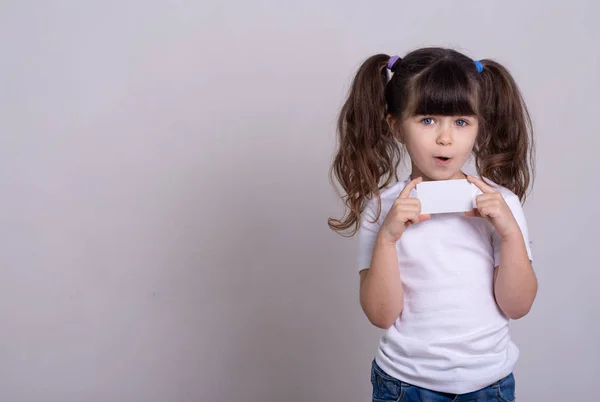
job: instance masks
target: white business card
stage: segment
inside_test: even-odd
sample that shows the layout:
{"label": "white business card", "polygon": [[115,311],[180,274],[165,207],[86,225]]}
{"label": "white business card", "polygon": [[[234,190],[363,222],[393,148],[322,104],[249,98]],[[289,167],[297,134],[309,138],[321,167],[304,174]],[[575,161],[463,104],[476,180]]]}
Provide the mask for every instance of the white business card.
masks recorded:
{"label": "white business card", "polygon": [[472,185],[464,178],[459,180],[431,181],[419,183],[416,187],[416,195],[419,199],[421,203],[421,214],[453,213],[471,211],[474,207],[474,194]]}

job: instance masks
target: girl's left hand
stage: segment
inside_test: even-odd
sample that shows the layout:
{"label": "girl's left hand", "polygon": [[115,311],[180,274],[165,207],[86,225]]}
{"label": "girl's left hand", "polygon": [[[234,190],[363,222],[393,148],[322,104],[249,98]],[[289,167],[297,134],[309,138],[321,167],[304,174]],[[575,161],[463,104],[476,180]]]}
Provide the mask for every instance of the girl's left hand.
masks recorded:
{"label": "girl's left hand", "polygon": [[504,198],[499,192],[481,180],[472,176],[468,175],[467,180],[478,187],[484,193],[476,196],[476,208],[464,214],[467,216],[488,218],[502,239],[520,231],[518,224]]}

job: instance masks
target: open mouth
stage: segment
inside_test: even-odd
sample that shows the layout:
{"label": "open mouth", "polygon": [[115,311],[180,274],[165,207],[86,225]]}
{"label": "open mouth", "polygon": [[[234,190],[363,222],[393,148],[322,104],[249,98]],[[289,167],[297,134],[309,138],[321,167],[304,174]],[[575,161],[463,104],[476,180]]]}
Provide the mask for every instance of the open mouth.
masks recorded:
{"label": "open mouth", "polygon": [[437,156],[433,159],[435,159],[437,165],[440,166],[446,166],[450,164],[452,158],[443,156]]}

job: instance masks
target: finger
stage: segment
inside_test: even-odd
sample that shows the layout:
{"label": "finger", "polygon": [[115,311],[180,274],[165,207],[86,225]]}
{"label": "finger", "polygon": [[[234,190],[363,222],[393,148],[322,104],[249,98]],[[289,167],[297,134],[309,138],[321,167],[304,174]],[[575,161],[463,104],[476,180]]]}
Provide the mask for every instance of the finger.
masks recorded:
{"label": "finger", "polygon": [[480,179],[470,175],[467,175],[467,179],[470,183],[474,184],[484,193],[494,193],[497,191],[496,190]]}
{"label": "finger", "polygon": [[475,208],[470,211],[465,212],[465,215],[469,217],[482,217],[478,209],[476,208]]}
{"label": "finger", "polygon": [[478,202],[493,202],[497,203],[501,201],[502,197],[500,193],[495,191],[496,192],[490,193],[485,193],[477,195],[476,200]]}
{"label": "finger", "polygon": [[395,202],[396,204],[407,205],[418,205],[420,204],[420,200],[417,198],[397,198]]}
{"label": "finger", "polygon": [[396,206],[402,208],[402,209],[409,208],[419,208],[421,207],[421,203],[419,199],[417,198],[398,198],[395,203]]}
{"label": "finger", "polygon": [[485,205],[483,206],[478,206],[477,208],[479,212],[479,213],[482,217],[491,218],[495,218],[499,216],[498,208],[494,205]]}
{"label": "finger", "polygon": [[416,186],[416,185],[422,181],[422,177],[418,177],[409,182],[404,188],[399,195],[399,198],[408,198],[410,194],[410,193]]}
{"label": "finger", "polygon": [[410,224],[414,224],[419,222],[419,215],[417,212],[413,212],[406,215],[405,220],[406,218],[405,223]]}
{"label": "finger", "polygon": [[422,222],[431,219],[431,214],[422,214],[418,216],[419,222]]}
{"label": "finger", "polygon": [[497,192],[493,193],[485,193],[477,195],[476,200],[480,201],[491,200],[496,199],[498,194]]}
{"label": "finger", "polygon": [[414,212],[419,213],[421,209],[420,205],[418,204],[398,204],[397,208],[399,213],[404,212]]}
{"label": "finger", "polygon": [[481,199],[477,199],[476,202],[476,207],[480,209],[481,209],[485,207],[497,207],[501,204],[500,203],[496,198],[485,198]]}

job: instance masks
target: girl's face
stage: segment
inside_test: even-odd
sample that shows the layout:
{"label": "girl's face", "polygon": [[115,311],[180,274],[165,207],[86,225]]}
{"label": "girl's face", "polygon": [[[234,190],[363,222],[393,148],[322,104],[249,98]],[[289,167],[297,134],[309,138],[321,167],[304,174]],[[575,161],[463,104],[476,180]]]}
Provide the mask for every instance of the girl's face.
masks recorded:
{"label": "girl's face", "polygon": [[412,179],[421,176],[424,181],[458,179],[466,177],[461,170],[472,151],[478,131],[478,122],[476,116],[412,116],[403,121],[400,128],[399,139],[405,146],[412,162]]}

